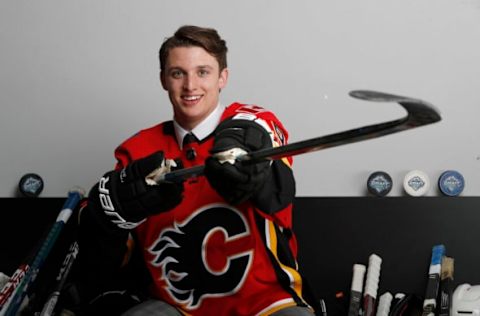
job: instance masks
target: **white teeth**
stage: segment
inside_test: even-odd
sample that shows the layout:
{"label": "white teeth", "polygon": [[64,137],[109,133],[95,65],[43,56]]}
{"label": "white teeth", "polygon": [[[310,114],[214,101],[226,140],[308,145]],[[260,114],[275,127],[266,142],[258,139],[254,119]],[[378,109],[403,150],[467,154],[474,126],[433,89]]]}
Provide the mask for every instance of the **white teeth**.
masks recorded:
{"label": "white teeth", "polygon": [[192,101],[200,99],[200,96],[183,96],[183,100],[184,99],[188,101]]}

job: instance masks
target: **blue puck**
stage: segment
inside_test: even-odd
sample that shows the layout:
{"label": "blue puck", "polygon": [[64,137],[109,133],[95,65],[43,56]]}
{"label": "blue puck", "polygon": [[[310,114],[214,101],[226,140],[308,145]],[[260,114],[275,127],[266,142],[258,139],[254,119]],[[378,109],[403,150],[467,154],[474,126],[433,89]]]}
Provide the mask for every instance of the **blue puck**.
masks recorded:
{"label": "blue puck", "polygon": [[392,187],[392,179],[388,173],[381,171],[376,171],[370,175],[367,181],[367,185],[368,191],[372,194],[376,196],[384,196],[386,195],[391,191]]}
{"label": "blue puck", "polygon": [[37,174],[33,173],[30,173],[23,175],[19,182],[18,188],[21,194],[25,196],[26,197],[38,197],[42,191],[44,186],[44,184],[43,179]]}
{"label": "blue puck", "polygon": [[458,196],[463,191],[465,183],[463,176],[459,172],[452,170],[447,170],[441,174],[438,181],[438,185],[440,190],[444,195],[449,196]]}

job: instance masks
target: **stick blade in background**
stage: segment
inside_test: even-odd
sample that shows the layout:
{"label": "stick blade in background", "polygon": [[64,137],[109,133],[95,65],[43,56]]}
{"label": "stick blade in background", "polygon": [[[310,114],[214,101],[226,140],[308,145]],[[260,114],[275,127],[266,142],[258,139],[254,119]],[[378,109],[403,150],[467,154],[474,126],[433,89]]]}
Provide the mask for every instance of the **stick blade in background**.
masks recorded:
{"label": "stick blade in background", "polygon": [[402,130],[431,124],[441,120],[441,116],[439,110],[437,109],[431,104],[425,101],[419,99],[391,94],[387,93],[369,90],[354,90],[349,93],[350,96],[367,101],[382,102],[396,102],[405,108],[408,113],[408,126],[399,126]]}
{"label": "stick blade in background", "polygon": [[437,297],[439,289],[441,268],[442,259],[445,254],[446,250],[444,244],[440,244],[432,247],[432,252],[428,275],[428,278],[423,306],[423,311],[422,316],[434,316],[437,305]]}
{"label": "stick blade in background", "polygon": [[352,281],[350,294],[350,298],[348,316],[359,316],[360,304],[361,304],[364,275],[366,270],[366,266],[362,264],[354,264],[353,267]]}

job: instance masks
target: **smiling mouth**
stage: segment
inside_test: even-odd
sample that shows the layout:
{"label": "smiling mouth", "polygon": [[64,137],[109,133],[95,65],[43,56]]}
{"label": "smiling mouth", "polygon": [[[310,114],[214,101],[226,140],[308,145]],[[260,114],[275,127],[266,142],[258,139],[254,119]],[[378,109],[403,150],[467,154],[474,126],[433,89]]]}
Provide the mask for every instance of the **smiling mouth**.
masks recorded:
{"label": "smiling mouth", "polygon": [[201,97],[201,95],[197,95],[193,96],[182,96],[182,99],[189,102],[196,101],[200,99]]}

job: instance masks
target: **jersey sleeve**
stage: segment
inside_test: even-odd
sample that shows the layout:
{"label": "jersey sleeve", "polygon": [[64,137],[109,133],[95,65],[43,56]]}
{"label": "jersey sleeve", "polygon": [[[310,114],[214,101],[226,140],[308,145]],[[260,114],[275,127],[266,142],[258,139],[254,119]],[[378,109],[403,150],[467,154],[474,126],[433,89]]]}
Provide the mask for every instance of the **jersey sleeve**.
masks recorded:
{"label": "jersey sleeve", "polygon": [[[274,113],[262,107],[255,105],[244,105],[235,103],[226,109],[224,119],[241,119],[253,121],[261,126],[269,133],[274,147],[282,146],[287,144],[289,135],[287,130]],[[286,157],[281,160],[287,167],[291,167],[293,162],[292,157]]]}

